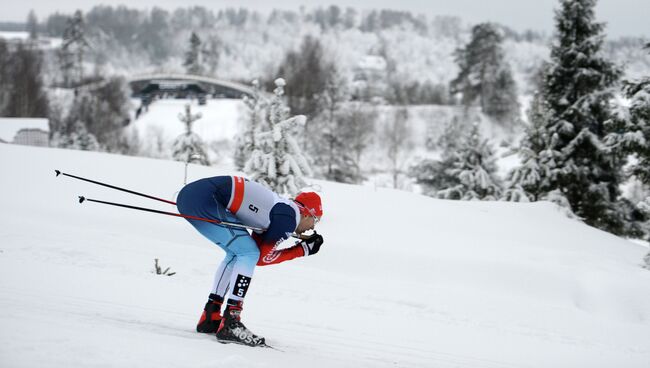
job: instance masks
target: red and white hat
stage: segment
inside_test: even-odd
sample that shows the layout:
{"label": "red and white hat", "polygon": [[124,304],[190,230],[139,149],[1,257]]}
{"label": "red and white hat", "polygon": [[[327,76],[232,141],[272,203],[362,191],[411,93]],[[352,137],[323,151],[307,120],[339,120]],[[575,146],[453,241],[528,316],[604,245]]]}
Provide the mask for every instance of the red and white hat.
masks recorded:
{"label": "red and white hat", "polygon": [[320,217],[323,215],[321,199],[317,193],[313,192],[301,192],[296,196],[294,200],[298,204],[301,214],[306,215],[310,215]]}

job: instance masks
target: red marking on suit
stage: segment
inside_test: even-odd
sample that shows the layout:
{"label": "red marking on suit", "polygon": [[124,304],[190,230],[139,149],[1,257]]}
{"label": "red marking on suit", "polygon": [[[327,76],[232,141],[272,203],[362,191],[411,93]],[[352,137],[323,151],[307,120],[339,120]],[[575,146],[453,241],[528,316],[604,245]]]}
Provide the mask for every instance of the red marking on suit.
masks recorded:
{"label": "red marking on suit", "polygon": [[244,196],[244,185],[245,183],[244,178],[240,177],[234,176],[234,192],[231,206],[228,209],[231,213],[236,214],[240,207],[242,203]]}
{"label": "red marking on suit", "polygon": [[297,245],[285,249],[275,250],[277,244],[271,243],[263,243],[260,235],[254,232],[252,236],[256,242],[260,251],[260,256],[257,263],[258,266],[264,266],[284,262],[295,258],[304,256],[304,251],[301,245]]}

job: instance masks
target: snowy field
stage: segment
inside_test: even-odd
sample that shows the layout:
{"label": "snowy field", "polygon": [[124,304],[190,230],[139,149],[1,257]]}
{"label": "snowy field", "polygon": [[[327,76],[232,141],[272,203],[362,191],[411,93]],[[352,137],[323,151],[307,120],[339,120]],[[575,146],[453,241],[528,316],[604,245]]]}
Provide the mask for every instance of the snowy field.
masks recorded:
{"label": "snowy field", "polygon": [[[172,199],[183,183],[182,163],[105,154],[0,144],[0,191],[3,195],[0,227],[0,367],[350,367],[499,367],[609,367],[645,368],[650,367],[650,272],[640,267],[646,248],[563,217],[550,203],[531,204],[441,201],[406,192],[321,182],[325,214],[319,229],[326,241],[319,255],[257,269],[242,316],[247,326],[282,351],[219,344],[214,337],[193,332],[212,282],[213,273],[223,254],[182,219],[77,201],[77,195],[172,210],[171,206],[64,177],[55,178],[55,169]],[[190,167],[190,178],[232,173],[221,167]],[[155,257],[177,274],[170,277],[152,274]]]}

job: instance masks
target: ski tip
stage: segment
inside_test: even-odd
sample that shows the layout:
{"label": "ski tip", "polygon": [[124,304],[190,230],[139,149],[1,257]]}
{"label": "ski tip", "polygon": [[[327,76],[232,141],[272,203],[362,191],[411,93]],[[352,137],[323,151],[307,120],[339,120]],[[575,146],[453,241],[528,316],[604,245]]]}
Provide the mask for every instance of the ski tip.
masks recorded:
{"label": "ski tip", "polygon": [[79,202],[80,204],[84,202],[86,198],[83,196],[79,196]]}
{"label": "ski tip", "polygon": [[58,170],[55,170],[56,176],[57,177],[62,173]]}

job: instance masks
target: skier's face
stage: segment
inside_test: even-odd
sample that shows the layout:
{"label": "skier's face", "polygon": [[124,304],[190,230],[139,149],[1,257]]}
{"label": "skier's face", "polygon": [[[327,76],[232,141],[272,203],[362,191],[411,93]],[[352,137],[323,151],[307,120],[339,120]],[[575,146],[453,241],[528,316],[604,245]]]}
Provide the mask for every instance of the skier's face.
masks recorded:
{"label": "skier's face", "polygon": [[315,225],[320,219],[314,216],[308,215],[301,215],[301,220],[296,230],[296,233],[301,234],[309,230],[310,230],[314,229]]}

